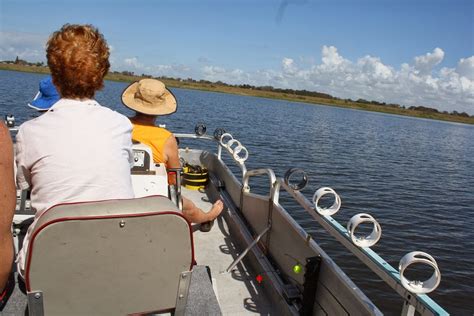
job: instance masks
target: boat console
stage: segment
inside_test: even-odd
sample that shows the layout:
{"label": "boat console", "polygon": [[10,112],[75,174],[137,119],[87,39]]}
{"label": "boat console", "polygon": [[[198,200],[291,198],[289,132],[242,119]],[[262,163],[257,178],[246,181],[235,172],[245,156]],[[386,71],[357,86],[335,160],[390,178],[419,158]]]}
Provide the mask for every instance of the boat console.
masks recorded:
{"label": "boat console", "polygon": [[132,180],[132,184],[134,189],[135,197],[141,197],[153,195],[169,196],[168,183],[168,176],[166,168],[164,164],[155,164],[153,161],[152,149],[147,146],[139,143],[133,143],[134,166],[131,170]]}

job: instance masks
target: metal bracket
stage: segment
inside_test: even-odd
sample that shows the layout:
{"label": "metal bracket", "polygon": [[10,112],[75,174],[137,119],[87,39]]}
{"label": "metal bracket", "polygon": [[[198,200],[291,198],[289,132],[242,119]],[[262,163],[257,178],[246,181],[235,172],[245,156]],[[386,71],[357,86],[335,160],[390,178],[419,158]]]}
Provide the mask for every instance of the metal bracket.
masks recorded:
{"label": "metal bracket", "polygon": [[253,241],[240,255],[236,258],[226,270],[225,273],[229,273],[235,266],[236,265],[243,259],[250,249],[252,249],[259,241],[262,237],[262,236],[266,234],[271,227],[272,226],[267,226]]}
{"label": "metal bracket", "polygon": [[176,301],[176,306],[174,315],[176,316],[183,315],[185,314],[186,304],[188,300],[188,296],[191,279],[192,273],[192,271],[185,271],[187,272],[182,272],[179,279],[178,291]]}
{"label": "metal bracket", "polygon": [[44,315],[43,295],[42,291],[34,291],[32,292],[28,292],[27,296],[28,304],[28,308],[29,316],[44,316]]}
{"label": "metal bracket", "polygon": [[286,301],[291,304],[294,303],[292,302],[301,298],[301,294],[297,286],[291,284],[287,284],[282,288],[283,290],[283,295]]}
{"label": "metal bracket", "polygon": [[[170,190],[170,197],[172,201],[174,201],[179,209],[182,210],[181,184],[182,180],[181,178],[182,168],[167,168],[167,172],[171,173],[175,173],[176,177],[176,184],[173,186],[169,186]],[[171,188],[173,187],[174,189]]]}
{"label": "metal bracket", "polygon": [[28,191],[26,190],[21,190],[20,194],[20,198],[19,211],[20,213],[24,213],[26,210],[26,205],[27,195]]}
{"label": "metal bracket", "polygon": [[322,259],[319,255],[314,257],[310,257],[306,259],[305,273],[304,277],[302,310],[300,311],[300,315],[306,316],[307,315],[313,315],[313,310],[315,303],[317,286],[318,282],[320,268]]}
{"label": "metal bracket", "polygon": [[403,316],[414,316],[415,314],[415,307],[408,302],[406,301],[405,300],[401,314]]}

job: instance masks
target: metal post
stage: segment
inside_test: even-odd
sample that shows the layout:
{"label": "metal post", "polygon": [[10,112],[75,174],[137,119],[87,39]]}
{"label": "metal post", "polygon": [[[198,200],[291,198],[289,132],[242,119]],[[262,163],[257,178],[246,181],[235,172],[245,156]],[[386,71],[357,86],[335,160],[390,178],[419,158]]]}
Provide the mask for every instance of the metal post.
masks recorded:
{"label": "metal post", "polygon": [[403,307],[401,314],[403,316],[414,316],[415,314],[415,307],[412,305],[407,301],[405,301]]}
{"label": "metal post", "polygon": [[258,243],[261,238],[270,228],[270,226],[267,226],[255,239],[238,257],[238,259],[237,257],[226,270],[225,273],[229,273],[235,266],[237,264],[243,259],[250,249],[251,249]]}
{"label": "metal post", "polygon": [[191,271],[181,273],[179,280],[178,289],[178,291],[176,301],[176,306],[174,314],[176,316],[181,315],[185,315],[185,311],[187,302],[192,273]]}
{"label": "metal post", "polygon": [[20,198],[19,211],[20,213],[24,213],[26,209],[26,208],[27,190],[21,190],[20,194]]}
{"label": "metal post", "polygon": [[43,294],[41,291],[33,291],[35,292],[30,292],[27,294],[28,306],[29,316],[42,316],[44,315]]}
{"label": "metal post", "polygon": [[[182,210],[182,206],[181,189],[181,176],[182,168],[167,168],[167,172],[171,172],[175,174],[176,176],[175,192],[174,192],[176,196],[176,204],[179,209]],[[172,196],[169,197],[172,199]],[[171,194],[173,193],[172,191]]]}

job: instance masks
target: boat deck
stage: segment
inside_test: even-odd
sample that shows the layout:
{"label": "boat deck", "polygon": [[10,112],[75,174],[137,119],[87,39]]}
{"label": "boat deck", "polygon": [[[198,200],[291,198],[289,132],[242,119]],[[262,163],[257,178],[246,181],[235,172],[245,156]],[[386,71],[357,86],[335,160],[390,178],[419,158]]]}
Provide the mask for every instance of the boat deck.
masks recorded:
{"label": "boat deck", "polygon": [[[268,300],[262,295],[262,291],[257,288],[261,286],[256,280],[256,275],[254,275],[246,268],[245,264],[240,263],[229,273],[224,272],[239,254],[231,240],[228,228],[222,217],[219,217],[215,222],[212,228],[209,232],[203,232],[199,231],[199,225],[195,225],[194,239],[195,257],[197,264],[209,266],[211,270],[213,285],[223,315],[242,315],[261,314],[265,315],[276,314]],[[207,212],[210,208],[212,203],[204,201],[202,198],[207,199],[206,194],[193,190],[182,188],[183,195],[194,202],[197,206]]]}

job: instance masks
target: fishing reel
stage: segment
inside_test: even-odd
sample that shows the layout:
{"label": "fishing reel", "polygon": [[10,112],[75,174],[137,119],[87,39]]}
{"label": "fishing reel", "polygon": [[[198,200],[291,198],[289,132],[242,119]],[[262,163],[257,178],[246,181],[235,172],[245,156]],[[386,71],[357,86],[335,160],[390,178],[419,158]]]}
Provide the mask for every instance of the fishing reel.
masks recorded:
{"label": "fishing reel", "polygon": [[[286,185],[288,185],[291,189],[295,191],[299,191],[305,188],[308,183],[308,177],[306,173],[303,169],[299,168],[291,168],[286,171],[286,172],[284,176],[284,181]],[[296,183],[292,183],[292,180],[298,176],[302,177],[301,178],[300,182]]]}
{"label": "fishing reel", "polygon": [[223,134],[226,133],[225,129],[221,128],[216,128],[213,134],[215,140],[220,141]]}
{"label": "fishing reel", "polygon": [[205,124],[203,123],[198,123],[197,125],[196,123],[195,130],[195,134],[198,136],[203,136],[206,132],[207,129]]}

